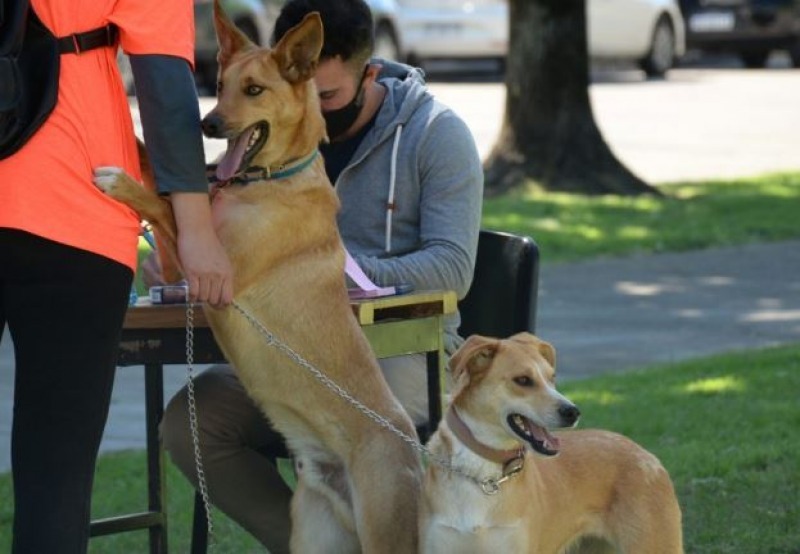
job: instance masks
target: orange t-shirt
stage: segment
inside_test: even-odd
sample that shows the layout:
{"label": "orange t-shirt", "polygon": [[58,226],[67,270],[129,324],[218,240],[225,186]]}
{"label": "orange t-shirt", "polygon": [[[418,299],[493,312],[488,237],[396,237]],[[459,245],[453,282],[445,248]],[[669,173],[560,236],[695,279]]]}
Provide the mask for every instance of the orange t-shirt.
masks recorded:
{"label": "orange t-shirt", "polygon": [[[46,122],[21,150],[0,162],[0,227],[15,228],[107,257],[135,269],[139,220],[133,211],[105,195],[92,183],[93,169],[99,166],[119,166],[140,179],[139,163],[131,114],[116,63],[116,48],[105,47],[78,54],[62,54],[57,105]],[[119,27],[121,48],[129,54],[162,54],[181,57],[193,64],[194,44],[193,4],[190,0],[32,0],[32,5],[42,21],[57,37],[87,31],[112,22]]]}

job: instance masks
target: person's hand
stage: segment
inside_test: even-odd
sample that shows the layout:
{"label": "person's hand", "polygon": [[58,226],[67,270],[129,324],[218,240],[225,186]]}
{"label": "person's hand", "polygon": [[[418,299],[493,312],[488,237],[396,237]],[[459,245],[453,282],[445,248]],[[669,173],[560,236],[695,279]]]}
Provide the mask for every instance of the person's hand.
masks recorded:
{"label": "person's hand", "polygon": [[189,299],[194,302],[205,302],[215,307],[221,307],[230,304],[233,298],[233,270],[227,255],[213,230],[209,229],[206,233],[180,233],[178,239],[178,247],[181,264],[189,289]]}
{"label": "person's hand", "polygon": [[178,230],[178,253],[182,270],[189,288],[189,299],[194,302],[205,302],[215,307],[224,307],[233,301],[233,270],[229,259],[213,227],[210,208],[207,194],[193,193],[172,193],[171,200]]}

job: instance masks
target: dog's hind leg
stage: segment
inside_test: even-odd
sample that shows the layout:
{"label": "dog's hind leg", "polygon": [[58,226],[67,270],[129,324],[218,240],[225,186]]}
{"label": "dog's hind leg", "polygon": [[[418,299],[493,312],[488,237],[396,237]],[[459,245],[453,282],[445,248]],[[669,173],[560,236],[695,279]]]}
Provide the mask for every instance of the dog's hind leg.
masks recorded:
{"label": "dog's hind leg", "polygon": [[[357,554],[361,552],[359,540],[352,525],[352,518],[341,517],[341,509],[336,510],[331,497],[334,491],[324,494],[320,488],[323,483],[311,482],[319,476],[309,476],[307,467],[298,473],[298,483],[293,495],[291,507],[292,517],[292,528],[290,548],[291,552],[299,554],[326,554],[330,553]],[[348,519],[351,526],[346,525]],[[345,502],[343,498],[338,501]]]}
{"label": "dog's hind leg", "polygon": [[[662,517],[653,513],[652,518],[648,518],[646,527],[640,526],[633,522],[626,523],[629,532],[618,534],[617,546],[622,554],[636,554],[645,552],[649,554],[684,554],[680,521],[668,516]],[[653,512],[660,510],[671,511],[671,506],[654,506]]]}
{"label": "dog's hind leg", "polygon": [[[352,456],[349,472],[352,482],[353,501],[357,530],[364,552],[394,554],[416,554],[418,550],[418,509],[422,475],[420,462],[416,454],[408,444],[393,436],[385,435],[385,437],[375,437],[354,449],[357,455]],[[389,456],[393,461],[390,467],[387,463]],[[407,434],[414,434],[413,427]],[[384,429],[378,433],[387,433]]]}
{"label": "dog's hind leg", "polygon": [[564,554],[617,554],[618,550],[610,543],[604,539],[592,537],[586,537],[567,548]]}
{"label": "dog's hind leg", "polygon": [[650,480],[640,479],[647,485],[620,491],[620,496],[628,499],[612,509],[612,518],[609,522],[609,527],[621,554],[683,554],[681,512],[666,471],[660,469],[650,474]]}

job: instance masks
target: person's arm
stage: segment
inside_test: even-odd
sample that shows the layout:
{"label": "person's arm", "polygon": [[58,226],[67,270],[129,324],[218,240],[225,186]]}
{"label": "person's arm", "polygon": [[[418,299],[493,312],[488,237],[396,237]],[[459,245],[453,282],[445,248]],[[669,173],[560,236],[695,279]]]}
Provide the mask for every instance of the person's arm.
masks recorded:
{"label": "person's arm", "polygon": [[139,105],[145,144],[160,194],[169,194],[178,230],[178,253],[192,300],[217,306],[230,304],[233,296],[233,271],[229,260],[213,228],[209,198],[196,89],[189,64],[181,58],[162,55],[130,55]]}
{"label": "person's arm", "polygon": [[466,124],[451,111],[444,111],[432,124],[419,146],[420,154],[418,172],[421,178],[419,249],[404,255],[389,257],[353,255],[370,279],[383,286],[404,283],[412,284],[416,289],[443,289],[456,291],[459,298],[464,298],[469,288],[473,275],[482,208],[483,186],[483,172],[474,140]]}

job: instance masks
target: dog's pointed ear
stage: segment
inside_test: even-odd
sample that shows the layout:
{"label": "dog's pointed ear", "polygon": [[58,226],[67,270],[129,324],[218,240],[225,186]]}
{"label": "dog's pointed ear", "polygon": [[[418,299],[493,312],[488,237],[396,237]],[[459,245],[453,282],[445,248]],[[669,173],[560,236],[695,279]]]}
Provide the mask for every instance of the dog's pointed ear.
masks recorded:
{"label": "dog's pointed ear", "polygon": [[487,368],[493,359],[497,350],[499,343],[498,339],[477,335],[471,335],[465,342],[453,355],[450,360],[450,366],[454,381],[457,381],[465,372],[471,376],[477,371]]}
{"label": "dog's pointed ear", "polygon": [[278,65],[282,76],[291,83],[299,83],[311,79],[315,74],[323,44],[324,36],[323,24],[319,12],[311,12],[304,17],[302,21],[291,29],[282,37],[273,50],[272,54]]}
{"label": "dog's pointed ear", "polygon": [[540,339],[531,333],[524,332],[522,333],[518,333],[509,338],[510,340],[524,344],[532,345],[542,355],[552,368],[556,368],[556,355],[555,348],[549,343]]}
{"label": "dog's pointed ear", "polygon": [[233,55],[237,52],[244,49],[257,47],[230,19],[224,10],[221,5],[220,0],[214,0],[214,22],[219,50],[217,56],[217,60],[221,68],[227,65]]}

